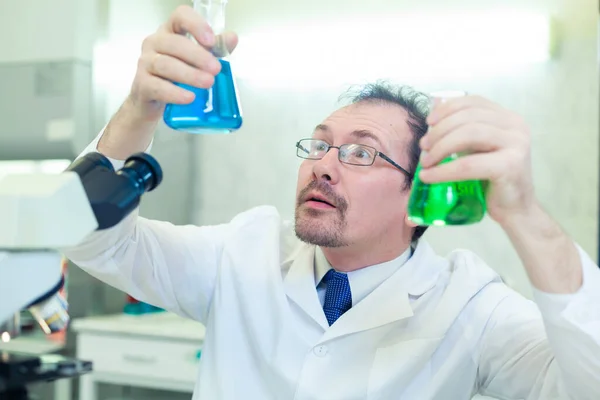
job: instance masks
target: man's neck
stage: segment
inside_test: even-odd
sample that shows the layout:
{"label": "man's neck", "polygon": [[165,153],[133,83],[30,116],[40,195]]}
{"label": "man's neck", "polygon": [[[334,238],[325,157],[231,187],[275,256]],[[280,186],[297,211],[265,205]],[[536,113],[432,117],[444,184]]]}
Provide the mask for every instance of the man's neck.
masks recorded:
{"label": "man's neck", "polygon": [[406,243],[398,244],[397,242],[395,246],[378,246],[371,244],[363,246],[349,246],[333,248],[321,247],[323,253],[332,267],[338,271],[349,272],[357,270],[366,267],[390,261],[398,257],[409,248],[410,243]]}

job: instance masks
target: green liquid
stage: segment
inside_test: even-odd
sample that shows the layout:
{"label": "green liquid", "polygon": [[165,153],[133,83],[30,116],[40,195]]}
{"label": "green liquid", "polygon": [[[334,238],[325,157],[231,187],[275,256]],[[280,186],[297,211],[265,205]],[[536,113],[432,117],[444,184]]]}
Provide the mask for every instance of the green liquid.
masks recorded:
{"label": "green liquid", "polygon": [[[477,180],[454,182],[445,182],[430,184],[423,183],[418,177],[421,167],[420,162],[416,170],[408,205],[408,216],[410,220],[420,225],[434,225],[438,226],[451,225],[462,225],[471,224],[481,221],[486,212],[485,196],[481,181]],[[442,164],[451,161],[457,156],[450,156],[442,161]]]}

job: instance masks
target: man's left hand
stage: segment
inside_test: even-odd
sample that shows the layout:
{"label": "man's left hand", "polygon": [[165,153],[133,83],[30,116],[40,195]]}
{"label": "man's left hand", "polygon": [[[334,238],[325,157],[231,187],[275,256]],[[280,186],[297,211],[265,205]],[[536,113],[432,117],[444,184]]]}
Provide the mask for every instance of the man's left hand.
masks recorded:
{"label": "man's left hand", "polygon": [[[441,102],[437,99],[428,118],[429,130],[419,143],[424,152],[421,159],[422,170],[419,176],[424,183],[451,181],[478,180],[487,181],[486,201],[489,214],[495,220],[500,223],[527,213],[537,204],[532,183],[530,148],[530,132],[522,117],[482,97],[469,95]],[[444,159],[453,153],[466,154],[450,162],[438,165]]]}

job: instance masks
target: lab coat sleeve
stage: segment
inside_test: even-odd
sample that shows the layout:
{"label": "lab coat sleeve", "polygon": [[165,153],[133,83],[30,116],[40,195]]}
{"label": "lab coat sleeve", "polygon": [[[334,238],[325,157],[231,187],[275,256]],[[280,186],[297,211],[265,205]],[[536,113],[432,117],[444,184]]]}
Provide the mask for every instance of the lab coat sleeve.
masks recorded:
{"label": "lab coat sleeve", "polygon": [[[78,159],[91,152],[98,152],[97,148],[98,144],[104,133],[106,126],[100,132],[88,146],[78,155],[77,159]],[[119,160],[107,157],[113,166],[114,169],[117,170],[121,169],[124,166],[125,160]],[[146,153],[150,153],[153,143],[153,139],[145,151]]]}
{"label": "lab coat sleeve", "polygon": [[[136,210],[111,229],[94,232],[81,243],[75,247],[62,250],[66,257],[91,275],[108,284],[127,293],[137,299],[165,309],[185,317],[205,322],[214,289],[222,247],[231,225],[227,224],[212,226],[176,226],[170,223],[146,219],[139,216]],[[101,133],[82,154],[95,150]],[[111,160],[116,169],[122,168],[123,161]]]}
{"label": "lab coat sleeve", "polygon": [[575,294],[549,294],[534,289],[534,303],[507,289],[507,294],[495,309],[483,335],[479,373],[480,393],[501,399],[572,399],[579,400],[600,398],[600,269],[582,249],[578,247],[583,271],[583,285]]}

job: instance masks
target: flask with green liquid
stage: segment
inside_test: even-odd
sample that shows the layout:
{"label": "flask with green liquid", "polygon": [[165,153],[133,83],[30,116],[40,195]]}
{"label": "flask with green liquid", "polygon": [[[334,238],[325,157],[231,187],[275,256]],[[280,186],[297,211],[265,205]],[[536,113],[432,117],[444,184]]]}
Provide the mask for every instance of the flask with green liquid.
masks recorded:
{"label": "flask with green liquid", "polygon": [[[438,226],[471,224],[481,221],[486,212],[486,205],[484,189],[481,181],[477,180],[433,183],[429,184],[422,182],[419,178],[419,173],[421,169],[420,161],[415,172],[412,188],[408,204],[408,219],[420,225],[433,225]],[[441,92],[432,94],[432,98],[437,98],[442,102],[454,97],[464,96],[466,92],[452,91],[450,92]],[[461,156],[458,154],[452,154],[440,163],[451,162]]]}

